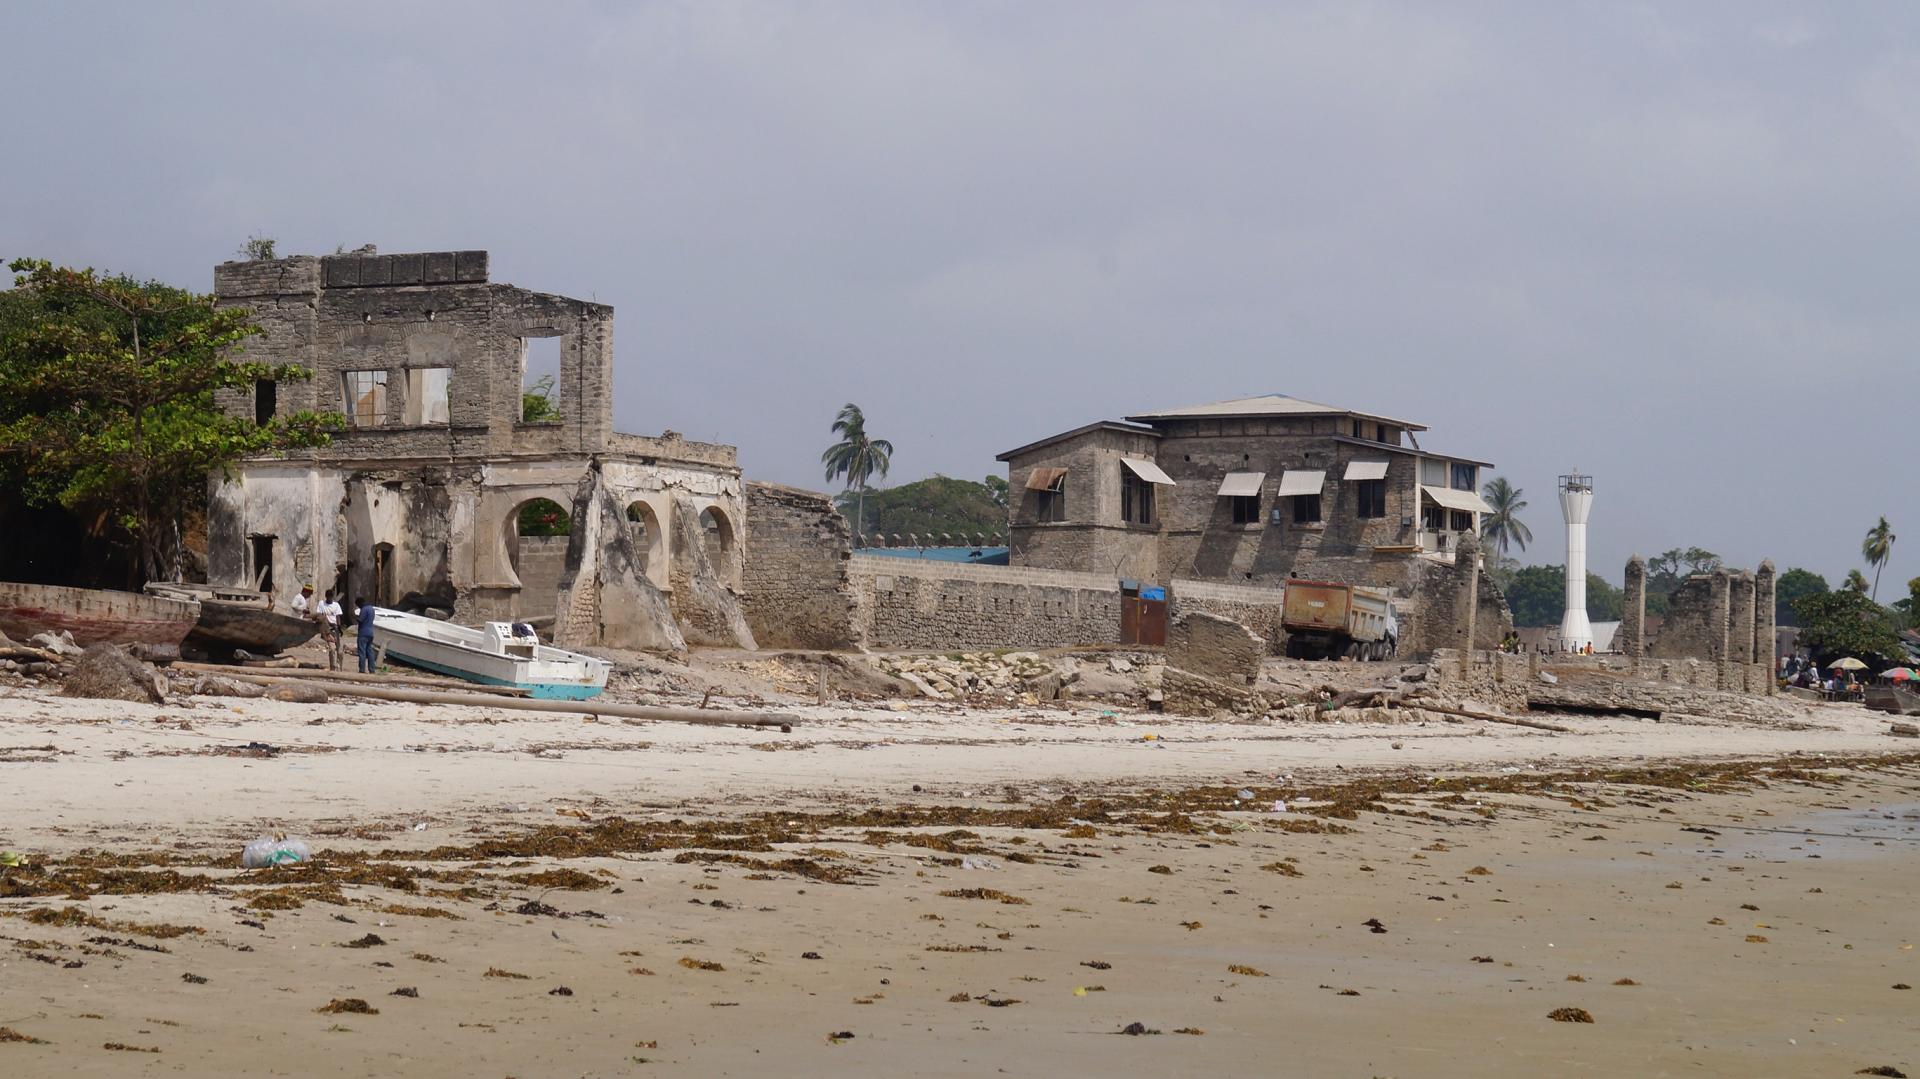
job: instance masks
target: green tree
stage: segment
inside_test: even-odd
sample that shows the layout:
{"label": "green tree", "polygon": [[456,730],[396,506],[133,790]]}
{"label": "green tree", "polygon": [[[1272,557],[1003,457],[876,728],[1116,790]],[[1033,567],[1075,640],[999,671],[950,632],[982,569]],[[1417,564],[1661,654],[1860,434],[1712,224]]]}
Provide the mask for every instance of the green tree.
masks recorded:
{"label": "green tree", "polygon": [[987,489],[990,499],[1003,510],[1010,508],[1010,487],[1006,478],[996,475],[989,475],[983,478],[982,485]]}
{"label": "green tree", "polygon": [[517,518],[517,533],[521,536],[531,537],[564,536],[570,534],[570,515],[558,504],[548,499],[537,498],[522,506]]}
{"label": "green tree", "polygon": [[1802,568],[1790,568],[1778,577],[1776,584],[1776,622],[1780,625],[1799,625],[1793,604],[1803,596],[1829,592],[1830,588],[1825,578]]}
{"label": "green tree", "polygon": [[1502,556],[1508,553],[1510,544],[1524,551],[1533,538],[1527,526],[1519,520],[1519,513],[1529,505],[1522,497],[1523,490],[1512,486],[1505,477],[1495,477],[1484,486],[1484,496],[1494,511],[1482,517],[1482,532]]}
{"label": "green tree", "polygon": [[1850,569],[1846,578],[1844,588],[1848,590],[1865,595],[1869,589],[1869,583],[1861,572],[1857,569]]}
{"label": "green tree", "polygon": [[237,253],[244,261],[261,261],[275,259],[276,240],[256,234],[248,237]]}
{"label": "green tree", "polygon": [[828,482],[843,476],[847,489],[856,492],[855,534],[865,534],[865,495],[870,479],[886,477],[894,447],[888,440],[871,438],[865,430],[863,413],[857,405],[848,402],[840,411],[829,429],[841,439],[822,453],[822,460]]}
{"label": "green tree", "polygon": [[[870,535],[898,535],[915,534],[924,537],[948,534],[956,538],[1005,533],[1008,526],[1006,509],[995,500],[992,489],[986,484],[939,475],[891,488],[875,488],[865,492],[867,503],[872,506]],[[835,499],[850,524],[864,511],[859,504],[859,494],[848,490]]]}
{"label": "green tree", "polygon": [[[1517,627],[1558,627],[1566,611],[1565,596],[1566,580],[1564,566],[1524,566],[1514,571],[1503,585]],[[1591,622],[1619,621],[1624,607],[1624,595],[1622,590],[1590,572],[1587,577],[1587,611]]]}
{"label": "green tree", "polygon": [[1651,559],[1647,562],[1646,601],[1647,613],[1664,615],[1668,612],[1670,596],[1689,576],[1710,573],[1722,566],[1722,560],[1717,554],[1696,546],[1683,549],[1670,549]]}
{"label": "green tree", "polygon": [[1867,662],[1877,670],[1899,662],[1904,654],[1899,642],[1892,612],[1874,602],[1862,591],[1849,588],[1834,592],[1808,594],[1795,601],[1795,610],[1802,628],[1799,641],[1811,650],[1822,665],[1842,656],[1853,656]]}
{"label": "green tree", "polygon": [[525,389],[522,396],[521,422],[528,423],[556,422],[561,418],[558,410],[551,401],[555,382],[553,374],[546,374]]}
{"label": "green tree", "polygon": [[1876,525],[1868,531],[1862,545],[1862,553],[1868,564],[1875,568],[1875,572],[1870,597],[1877,601],[1877,588],[1882,568],[1890,558],[1892,547],[1897,537],[1893,534],[1886,518],[1882,515]]}
{"label": "green tree", "polygon": [[104,528],[116,528],[136,547],[136,569],[148,579],[177,578],[181,567],[178,521],[205,506],[210,471],[247,456],[323,444],[344,421],[338,414],[297,413],[261,424],[227,413],[216,405],[216,392],[311,377],[303,367],[236,360],[239,343],[259,331],[244,308],[216,308],[213,298],[154,282],[57,267],[46,261],[23,259],[11,262],[16,288],[0,295],[0,465],[32,504],[57,503],[90,515]]}

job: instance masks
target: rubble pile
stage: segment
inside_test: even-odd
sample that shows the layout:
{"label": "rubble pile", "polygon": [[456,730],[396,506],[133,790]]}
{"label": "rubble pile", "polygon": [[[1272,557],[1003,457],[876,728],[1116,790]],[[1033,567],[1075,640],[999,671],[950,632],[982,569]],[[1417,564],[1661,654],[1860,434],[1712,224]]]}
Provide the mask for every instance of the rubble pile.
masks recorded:
{"label": "rubble pile", "polygon": [[908,683],[926,697],[942,700],[957,700],[977,696],[995,696],[1010,699],[1032,697],[1035,701],[1061,698],[1067,687],[1080,678],[1076,666],[1063,670],[1044,657],[1032,652],[1004,653],[976,652],[942,656],[912,656],[884,657],[878,662],[881,670]]}
{"label": "rubble pile", "polygon": [[166,677],[149,664],[135,658],[119,647],[107,644],[96,644],[86,649],[72,664],[62,690],[62,696],[150,703],[164,703],[169,687]]}

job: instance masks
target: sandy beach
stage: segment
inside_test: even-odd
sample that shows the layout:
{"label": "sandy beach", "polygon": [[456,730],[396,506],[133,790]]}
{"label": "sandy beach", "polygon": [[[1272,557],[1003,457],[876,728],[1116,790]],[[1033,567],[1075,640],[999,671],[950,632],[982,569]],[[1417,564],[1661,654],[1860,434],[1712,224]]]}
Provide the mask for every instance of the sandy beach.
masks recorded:
{"label": "sandy beach", "polygon": [[[1566,734],[1479,723],[1216,722],[1146,714],[1091,701],[1011,709],[901,700],[820,704],[765,688],[712,701],[714,708],[769,707],[799,717],[792,733],[344,700],[315,705],[196,697],[164,707],[69,699],[24,686],[0,695],[0,849],[20,855],[0,893],[0,1059],[9,1074],[688,1075],[1849,1075],[1876,1066],[1920,1074],[1920,960],[1911,894],[1920,877],[1920,753],[1859,707],[1805,704],[1778,721],[1556,717]],[[317,857],[307,865],[246,872],[237,856],[247,840],[276,832],[307,840]]]}

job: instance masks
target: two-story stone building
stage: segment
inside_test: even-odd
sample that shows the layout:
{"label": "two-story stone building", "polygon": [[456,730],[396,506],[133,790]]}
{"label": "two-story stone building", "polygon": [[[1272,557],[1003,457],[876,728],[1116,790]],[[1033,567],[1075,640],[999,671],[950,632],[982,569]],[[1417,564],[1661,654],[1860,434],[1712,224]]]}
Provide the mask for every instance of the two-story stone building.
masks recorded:
{"label": "two-story stone building", "polygon": [[1450,564],[1460,534],[1476,532],[1488,507],[1478,494],[1484,461],[1423,449],[1417,440],[1425,425],[1276,394],[1152,412],[1087,425],[999,454],[1010,470],[1012,564],[1095,572],[1148,581],[1188,578],[1272,585],[1293,576],[1370,584],[1412,594],[1422,565]]}
{"label": "two-story stone building", "polygon": [[[741,575],[742,486],[732,446],[621,434],[612,430],[612,307],[490,282],[486,251],[382,255],[366,250],[350,254],[225,263],[214,270],[217,303],[249,308],[263,333],[244,344],[248,359],[300,366],[312,376],[224,394],[228,411],[260,421],[302,410],[344,413],[348,425],[325,448],[243,461],[213,478],[209,528],[209,577],[212,584],[269,591],[283,603],[304,584],[337,588],[389,605],[415,592],[450,602],[460,620],[557,617],[575,640],[596,640],[601,623],[599,554],[610,538],[594,519],[596,545],[519,536],[520,510],[541,498],[580,516],[598,501],[617,506],[634,576],[619,603],[672,611],[672,618],[620,643],[676,648],[686,640],[739,645],[739,612],[729,609]],[[544,381],[531,375],[536,350],[552,360]]]}

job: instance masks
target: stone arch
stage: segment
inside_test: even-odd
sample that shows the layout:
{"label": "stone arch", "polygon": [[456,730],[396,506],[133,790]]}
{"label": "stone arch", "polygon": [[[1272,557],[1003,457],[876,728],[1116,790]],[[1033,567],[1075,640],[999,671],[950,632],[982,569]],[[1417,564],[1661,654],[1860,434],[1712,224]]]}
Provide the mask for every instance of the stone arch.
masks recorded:
{"label": "stone arch", "polygon": [[[572,493],[559,487],[504,491],[503,509],[492,526],[500,583],[517,594],[511,602],[511,613],[517,617],[541,618],[554,615],[560,576],[563,570],[571,525]],[[523,512],[545,501],[562,516],[562,526],[523,537],[520,529]]]}
{"label": "stone arch", "polygon": [[[670,556],[670,535],[660,507],[656,507],[648,498],[633,498],[626,505],[624,514],[642,570],[650,582],[662,590],[670,590],[669,560]],[[664,511],[671,514],[670,503]]]}
{"label": "stone arch", "polygon": [[715,503],[710,503],[699,508],[698,521],[708,560],[722,583],[737,591],[740,586],[741,559],[737,527],[725,507]]}

